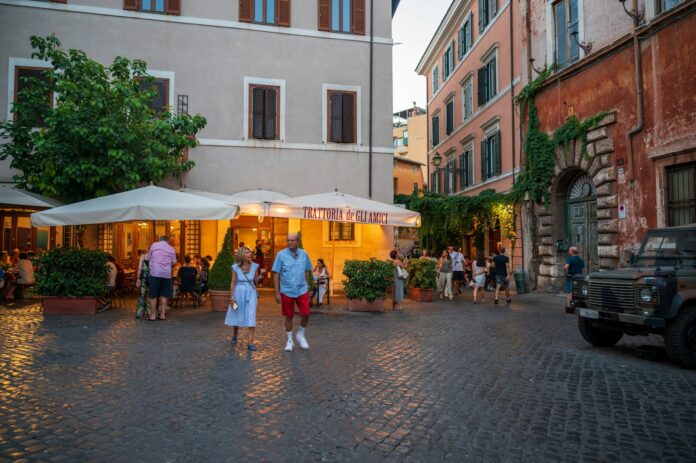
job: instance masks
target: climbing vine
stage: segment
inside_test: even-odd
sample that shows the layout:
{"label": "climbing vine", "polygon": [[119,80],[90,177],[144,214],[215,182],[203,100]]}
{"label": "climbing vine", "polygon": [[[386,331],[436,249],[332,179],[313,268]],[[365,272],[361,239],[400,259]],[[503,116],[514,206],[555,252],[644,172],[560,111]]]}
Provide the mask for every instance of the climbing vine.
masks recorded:
{"label": "climbing vine", "polygon": [[571,115],[562,126],[556,129],[551,137],[541,130],[538,109],[536,105],[535,98],[543,83],[553,73],[554,65],[545,68],[534,80],[524,87],[515,100],[524,112],[525,106],[528,113],[527,133],[523,147],[524,151],[524,157],[520,174],[517,179],[513,189],[514,199],[518,201],[528,198],[535,202],[543,202],[546,207],[549,203],[550,197],[549,187],[553,178],[555,163],[558,147],[563,147],[564,155],[568,155],[572,141],[577,140],[581,143],[582,154],[587,157],[587,134],[609,113],[601,112],[582,121]]}
{"label": "climbing vine", "polygon": [[484,230],[500,227],[501,234],[512,241],[516,239],[514,204],[514,198],[512,194],[506,193],[499,193],[493,190],[486,190],[475,196],[448,195],[430,192],[415,193],[410,196],[400,195],[395,198],[395,202],[405,204],[408,209],[421,213],[420,243],[422,248],[433,250],[440,250],[455,242],[461,241],[465,235],[474,234],[476,246],[480,248]]}

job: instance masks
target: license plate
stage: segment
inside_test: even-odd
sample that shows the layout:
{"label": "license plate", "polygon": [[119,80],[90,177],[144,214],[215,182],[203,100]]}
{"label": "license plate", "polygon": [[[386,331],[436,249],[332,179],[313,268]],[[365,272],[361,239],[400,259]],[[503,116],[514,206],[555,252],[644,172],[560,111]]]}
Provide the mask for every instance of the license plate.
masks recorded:
{"label": "license plate", "polygon": [[579,314],[581,317],[593,319],[598,319],[598,311],[594,310],[581,308]]}

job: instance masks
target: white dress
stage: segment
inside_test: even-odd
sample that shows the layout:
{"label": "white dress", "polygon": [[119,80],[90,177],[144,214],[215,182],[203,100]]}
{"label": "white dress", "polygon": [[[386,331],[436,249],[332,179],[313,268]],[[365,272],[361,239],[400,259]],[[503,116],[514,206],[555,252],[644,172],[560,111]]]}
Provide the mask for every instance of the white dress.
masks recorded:
{"label": "white dress", "polygon": [[319,279],[324,279],[324,283],[317,283],[318,297],[318,303],[321,304],[323,303],[323,298],[327,290],[326,273],[326,268],[323,268],[320,274],[314,274],[315,282],[318,282]]}
{"label": "white dress", "polygon": [[237,276],[235,288],[233,296],[238,305],[238,309],[236,311],[229,307],[227,313],[224,323],[227,325],[241,327],[255,327],[256,323],[256,310],[258,298],[257,291],[253,283],[257,271],[259,267],[257,263],[252,263],[249,270],[245,275],[237,264],[232,266],[232,270]]}

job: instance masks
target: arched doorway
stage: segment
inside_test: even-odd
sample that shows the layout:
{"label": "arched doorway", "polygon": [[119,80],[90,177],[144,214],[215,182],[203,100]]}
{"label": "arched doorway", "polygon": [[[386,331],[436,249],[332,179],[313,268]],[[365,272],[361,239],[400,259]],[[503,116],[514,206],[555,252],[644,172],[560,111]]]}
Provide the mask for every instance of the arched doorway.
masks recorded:
{"label": "arched doorway", "polygon": [[580,256],[586,263],[585,271],[589,272],[599,270],[598,241],[596,187],[588,174],[583,172],[574,179],[570,185],[565,202],[566,220],[566,234],[569,246],[577,246]]}

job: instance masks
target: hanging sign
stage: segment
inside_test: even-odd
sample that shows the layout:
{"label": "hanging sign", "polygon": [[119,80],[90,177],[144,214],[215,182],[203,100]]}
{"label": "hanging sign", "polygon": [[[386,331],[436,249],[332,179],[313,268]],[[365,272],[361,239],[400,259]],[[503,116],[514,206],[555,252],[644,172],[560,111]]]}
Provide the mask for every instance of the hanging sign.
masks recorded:
{"label": "hanging sign", "polygon": [[625,219],[626,217],[626,206],[623,204],[622,204],[618,206],[618,218],[621,219]]}

